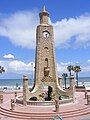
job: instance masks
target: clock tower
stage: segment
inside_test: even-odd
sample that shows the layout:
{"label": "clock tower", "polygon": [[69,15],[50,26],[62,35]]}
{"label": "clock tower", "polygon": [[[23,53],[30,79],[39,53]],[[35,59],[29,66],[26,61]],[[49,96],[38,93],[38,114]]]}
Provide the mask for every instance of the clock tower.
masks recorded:
{"label": "clock tower", "polygon": [[[35,79],[33,88],[32,89],[30,93],[30,95],[29,99],[33,97],[33,96],[38,97],[36,98],[40,101],[41,100],[56,100],[54,99],[59,98],[60,94],[62,94],[64,92],[59,85],[57,76],[56,71],[55,53],[54,41],[54,37],[53,26],[49,24],[49,14],[46,10],[44,6],[43,8],[39,15],[40,19],[40,24],[37,26],[36,31],[36,46],[35,63],[35,74],[34,79]],[[43,92],[47,91],[48,95],[49,96],[45,97],[45,93]]]}
{"label": "clock tower", "polygon": [[49,24],[49,14],[45,9],[45,7],[43,7],[43,8],[39,15],[40,19],[40,24],[37,26],[36,31],[36,45],[35,62],[35,68],[34,83],[33,87],[30,89],[29,90],[28,84],[28,80],[27,76],[24,76],[23,79],[23,99],[22,98],[21,96],[19,99],[17,99],[19,102],[20,98],[21,98],[21,102],[23,100],[23,102],[24,106],[25,105],[29,103],[29,104],[33,104],[32,100],[35,101],[39,101],[34,103],[37,104],[51,104],[55,102],[43,102],[46,101],[54,101],[58,99],[58,100],[60,99],[61,101],[61,97],[68,98],[73,98],[69,101],[74,100],[75,84],[75,80],[73,76],[70,77],[70,84],[71,82],[69,89],[63,91],[62,84],[59,80],[61,79],[57,77],[57,72],[56,74],[57,69],[56,68],[55,55],[54,38],[53,26]]}
{"label": "clock tower", "polygon": [[[42,83],[40,82],[42,81],[44,82],[43,78],[46,78],[45,81],[49,82],[53,81],[51,82],[56,81],[57,77],[56,76],[56,72],[55,57],[54,42],[54,36],[53,29],[52,25],[50,25],[48,20],[49,14],[45,9],[45,7],[43,7],[43,8],[40,14],[39,13],[40,21],[40,25],[37,26],[36,33],[36,54],[35,69],[35,76],[36,84]],[[49,81],[48,77],[49,78],[51,78],[51,81]]]}

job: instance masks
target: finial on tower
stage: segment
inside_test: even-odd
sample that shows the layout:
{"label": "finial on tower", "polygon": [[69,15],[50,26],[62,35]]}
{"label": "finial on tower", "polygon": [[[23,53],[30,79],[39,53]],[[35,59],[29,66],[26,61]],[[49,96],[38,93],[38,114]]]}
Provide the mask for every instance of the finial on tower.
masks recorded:
{"label": "finial on tower", "polygon": [[42,9],[42,10],[39,15],[40,17],[40,24],[48,24],[48,20],[49,14],[46,10],[44,5]]}
{"label": "finial on tower", "polygon": [[46,9],[44,4],[42,11],[42,12],[46,12]]}

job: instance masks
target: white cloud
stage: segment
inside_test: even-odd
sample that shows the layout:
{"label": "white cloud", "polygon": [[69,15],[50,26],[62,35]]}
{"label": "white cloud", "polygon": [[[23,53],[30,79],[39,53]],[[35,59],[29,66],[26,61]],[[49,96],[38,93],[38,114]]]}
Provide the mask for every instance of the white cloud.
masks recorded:
{"label": "white cloud", "polygon": [[90,62],[90,59],[88,59],[87,62]]}
{"label": "white cloud", "polygon": [[[16,60],[12,60],[8,61],[4,60],[6,61],[0,61],[0,65],[4,67],[5,69],[5,73],[10,73],[23,74],[32,74],[30,73],[35,70],[34,69],[35,64],[33,62],[25,63],[26,62]],[[33,63],[33,67],[32,64],[32,63]]]}
{"label": "white cloud", "polygon": [[34,48],[35,46],[35,32],[36,26],[38,23],[38,16],[37,11],[33,10],[35,11],[23,11],[17,12],[13,14],[12,13],[9,17],[5,18],[2,18],[0,21],[1,21],[0,26],[0,35],[3,36],[8,37],[11,42],[17,46],[19,46],[29,48]]}
{"label": "white cloud", "polygon": [[[35,44],[36,36],[35,38],[36,31],[36,27],[39,23],[38,14],[40,13],[36,10],[32,10],[34,11],[20,11],[10,15],[8,15],[8,17],[3,16],[2,18],[3,14],[0,15],[0,36],[3,36],[8,37],[11,42],[17,46],[25,47],[26,48],[33,49],[35,48]],[[71,47],[75,48],[77,47],[81,47],[85,48],[90,46],[90,14],[86,14],[78,17],[66,19],[66,18],[51,24],[54,26],[55,35],[55,39],[56,47]],[[72,39],[73,37],[73,41]]]}
{"label": "white cloud", "polygon": [[[75,65],[77,63],[69,62],[59,62],[61,63],[57,63],[57,74],[60,76],[62,76],[63,73],[69,73],[67,69],[67,66],[71,65]],[[73,76],[74,74],[74,72],[72,71]]]}
{"label": "white cloud", "polygon": [[10,54],[7,54],[3,56],[4,58],[13,59],[15,58],[14,55]]}
{"label": "white cloud", "polygon": [[75,63],[71,62],[60,62],[60,64],[64,66],[73,65]]}
{"label": "white cloud", "polygon": [[90,72],[90,66],[83,66],[82,68],[82,72]]}
{"label": "white cloud", "polygon": [[[16,60],[12,60],[6,61],[7,60],[3,61],[0,61],[0,65],[4,67],[5,69],[5,73],[3,74],[10,74],[8,73],[14,74],[12,73],[17,74],[22,74],[22,75],[26,74],[30,74],[34,73],[34,69],[35,71],[34,66],[35,66],[34,62],[24,63],[26,62]],[[68,69],[67,71],[67,66],[70,65],[69,63],[71,62],[63,63],[65,62],[60,62],[62,63],[57,63],[57,74],[60,76],[62,76],[63,73],[68,73],[69,75]],[[90,64],[89,63],[85,63],[81,64],[79,62],[79,64],[81,68],[80,76],[84,76],[84,77],[88,75],[89,77],[90,69]],[[71,65],[76,65],[78,64],[74,63]],[[71,73],[74,75],[74,72]]]}
{"label": "white cloud", "polygon": [[[55,32],[56,46],[63,47],[85,47],[83,48],[90,46],[90,15],[82,15],[82,16],[74,18],[64,19],[60,20],[62,21],[58,21],[52,25],[54,25]],[[73,42],[72,40],[71,38],[73,38]]]}
{"label": "white cloud", "polygon": [[25,73],[23,72],[29,72],[33,71],[32,64],[32,62],[28,63],[26,63],[21,61],[13,60],[15,61],[11,61],[8,66],[10,70],[11,71],[16,72],[19,73],[17,72],[23,73],[21,72]]}
{"label": "white cloud", "polygon": [[57,64],[57,72],[60,73],[66,73],[67,71],[67,66],[59,64]]}

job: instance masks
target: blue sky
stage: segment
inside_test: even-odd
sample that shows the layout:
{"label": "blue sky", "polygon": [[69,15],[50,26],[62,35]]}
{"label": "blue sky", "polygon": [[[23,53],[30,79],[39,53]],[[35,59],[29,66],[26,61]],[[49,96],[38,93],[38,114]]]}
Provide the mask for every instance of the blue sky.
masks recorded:
{"label": "blue sky", "polygon": [[35,31],[36,27],[39,23],[39,17],[38,15],[44,5],[45,5],[47,10],[50,14],[50,24],[52,24],[54,28],[55,39],[56,57],[58,75],[60,75],[64,72],[68,72],[66,68],[69,65],[80,65],[82,70],[80,73],[80,76],[90,76],[90,24],[90,0],[0,0],[0,65],[4,66],[6,70],[6,72],[1,75],[0,74],[0,78],[21,78],[23,74],[28,74],[30,78],[32,75],[32,70],[34,69],[34,65],[32,67],[32,63],[34,64],[35,52]]}

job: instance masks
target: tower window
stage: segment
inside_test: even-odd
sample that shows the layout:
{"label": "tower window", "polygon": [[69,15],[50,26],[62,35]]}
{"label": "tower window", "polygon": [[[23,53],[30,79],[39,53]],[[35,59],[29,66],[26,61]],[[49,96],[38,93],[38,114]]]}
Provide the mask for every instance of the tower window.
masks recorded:
{"label": "tower window", "polygon": [[44,47],[44,49],[48,50],[48,47]]}
{"label": "tower window", "polygon": [[45,58],[45,67],[48,67],[48,58]]}

